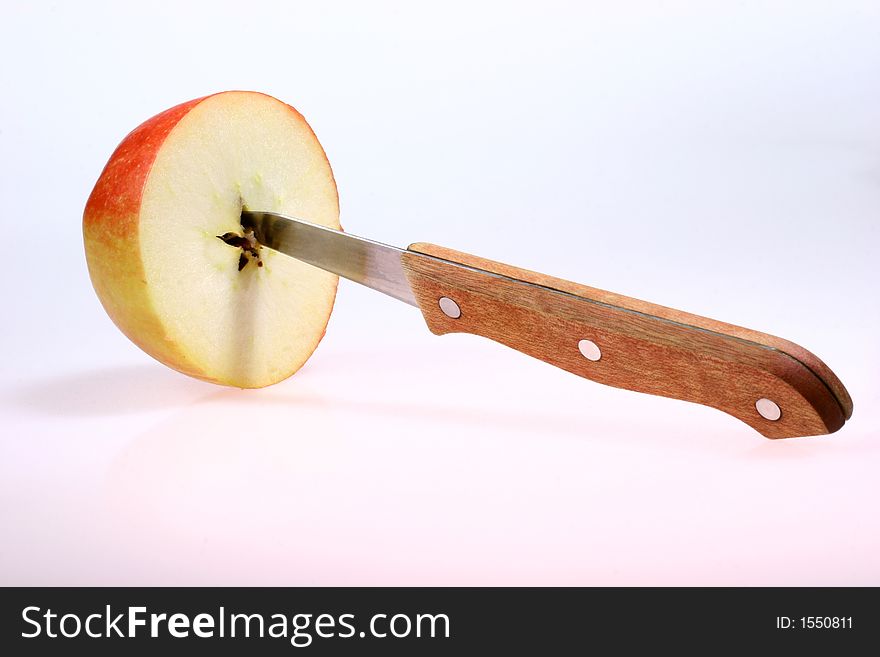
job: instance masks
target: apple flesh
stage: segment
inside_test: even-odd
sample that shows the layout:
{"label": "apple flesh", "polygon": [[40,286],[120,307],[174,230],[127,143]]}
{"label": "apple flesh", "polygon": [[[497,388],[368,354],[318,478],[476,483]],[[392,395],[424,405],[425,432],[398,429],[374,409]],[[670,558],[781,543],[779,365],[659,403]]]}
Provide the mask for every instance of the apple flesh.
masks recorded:
{"label": "apple flesh", "polygon": [[339,229],[339,204],[334,177],[322,147],[301,114],[275,98],[255,92],[225,92],[180,104],[146,121],[127,136],[113,153],[88,199],[83,218],[84,243],[91,281],[106,311],[123,333],[148,354],[180,372],[211,382],[245,388],[263,387],[287,378],[304,364],[322,338],[335,300],[338,277],[265,248],[241,228],[241,208],[280,212]]}

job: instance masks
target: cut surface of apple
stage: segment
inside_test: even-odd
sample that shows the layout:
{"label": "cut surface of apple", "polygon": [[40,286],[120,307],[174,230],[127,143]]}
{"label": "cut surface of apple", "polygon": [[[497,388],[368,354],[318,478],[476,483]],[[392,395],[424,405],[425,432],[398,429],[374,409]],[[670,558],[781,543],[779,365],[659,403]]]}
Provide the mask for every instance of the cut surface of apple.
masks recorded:
{"label": "cut surface of apple", "polygon": [[289,377],[304,364],[323,336],[335,299],[338,277],[260,246],[239,222],[242,208],[280,212],[339,229],[338,197],[333,174],[322,147],[303,117],[293,108],[272,97],[254,92],[226,92],[180,104],[148,120],[127,136],[112,155],[87,202],[83,220],[84,241],[90,276],[101,302],[116,325],[143,350],[161,362],[188,375],[221,384],[246,388],[267,386]]}

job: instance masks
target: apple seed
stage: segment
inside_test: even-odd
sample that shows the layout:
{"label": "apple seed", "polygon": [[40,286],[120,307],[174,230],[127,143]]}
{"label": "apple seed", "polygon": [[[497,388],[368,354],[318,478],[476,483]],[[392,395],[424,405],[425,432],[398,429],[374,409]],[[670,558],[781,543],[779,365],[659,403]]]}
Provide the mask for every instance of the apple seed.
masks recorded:
{"label": "apple seed", "polygon": [[255,260],[259,268],[263,266],[259,251],[260,245],[251,230],[246,230],[243,235],[234,232],[230,232],[216,236],[227,244],[241,249],[238,265],[238,271],[242,271],[251,259]]}

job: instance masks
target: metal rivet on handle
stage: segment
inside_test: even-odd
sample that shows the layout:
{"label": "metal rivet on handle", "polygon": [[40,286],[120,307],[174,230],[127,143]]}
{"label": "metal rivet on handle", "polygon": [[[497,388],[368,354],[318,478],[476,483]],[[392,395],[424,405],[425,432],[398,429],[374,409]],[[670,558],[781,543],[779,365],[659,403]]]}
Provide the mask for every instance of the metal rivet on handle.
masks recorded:
{"label": "metal rivet on handle", "polygon": [[776,403],[769,399],[765,398],[760,398],[755,404],[756,409],[761,416],[766,419],[772,421],[776,421],[780,419],[781,415],[781,409]]}
{"label": "metal rivet on handle", "polygon": [[459,306],[453,299],[444,296],[439,299],[439,306],[443,313],[449,317],[455,319],[459,318],[461,315],[461,311]]}
{"label": "metal rivet on handle", "polygon": [[601,351],[597,344],[590,340],[586,339],[579,340],[578,346],[580,353],[587,359],[591,361],[598,361],[601,357]]}

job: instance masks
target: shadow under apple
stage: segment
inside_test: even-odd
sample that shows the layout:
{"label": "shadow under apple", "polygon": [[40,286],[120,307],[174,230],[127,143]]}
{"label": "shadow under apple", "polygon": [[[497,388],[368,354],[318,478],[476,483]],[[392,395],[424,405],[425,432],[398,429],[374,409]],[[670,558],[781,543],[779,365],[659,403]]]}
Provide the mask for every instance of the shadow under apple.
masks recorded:
{"label": "shadow under apple", "polygon": [[190,378],[154,364],[145,364],[79,372],[27,382],[10,395],[6,402],[28,412],[46,416],[118,416],[187,405],[211,395],[216,390],[213,386]]}

